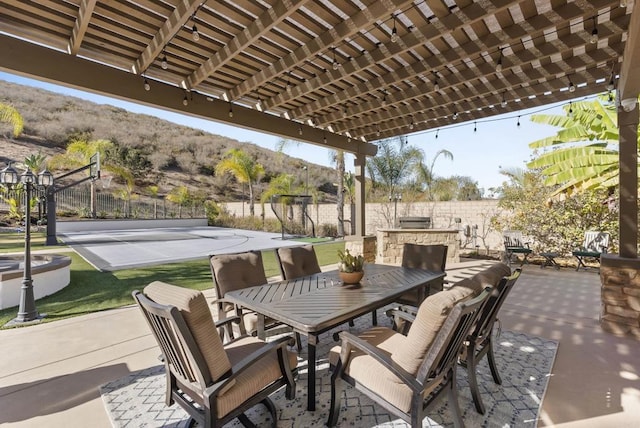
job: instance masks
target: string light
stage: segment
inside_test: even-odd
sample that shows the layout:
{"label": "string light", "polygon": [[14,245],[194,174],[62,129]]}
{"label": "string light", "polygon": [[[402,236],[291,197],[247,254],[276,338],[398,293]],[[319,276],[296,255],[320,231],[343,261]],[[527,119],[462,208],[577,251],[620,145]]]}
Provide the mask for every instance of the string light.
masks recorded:
{"label": "string light", "polygon": [[520,120],[520,116],[518,116],[517,119],[517,127],[519,128],[521,125]]}
{"label": "string light", "polygon": [[379,126],[377,128],[376,136],[379,137],[380,137],[381,132]]}
{"label": "string light", "polygon": [[145,90],[146,91],[150,91],[151,87],[146,77],[144,77],[143,86]]}
{"label": "string light", "polygon": [[339,69],[341,65],[336,59],[336,52],[335,54],[336,49],[334,46],[333,51],[333,62],[332,64],[333,70],[337,70]]}
{"label": "string light", "polygon": [[574,84],[573,83],[569,77],[569,84],[568,88],[569,92],[573,93],[574,91],[575,93],[576,88]]}
{"label": "string light", "polygon": [[185,90],[185,94],[182,102],[184,106],[188,106],[189,101],[188,100],[187,92]]}
{"label": "string light", "polygon": [[291,77],[291,73],[288,73],[287,79],[286,88],[287,93],[291,94],[292,90],[292,86],[290,82]]}
{"label": "string light", "polygon": [[413,118],[412,116],[411,121],[409,127],[410,130],[413,130],[414,128],[414,123]]}
{"label": "string light", "polygon": [[501,104],[502,107],[505,108],[507,107],[507,101],[505,97],[505,92],[507,91],[503,92]]}
{"label": "string light", "polygon": [[474,127],[473,132],[475,133],[477,132],[477,128],[475,120],[474,123]]}
{"label": "string light", "polygon": [[597,43],[598,39],[598,33],[596,17],[595,15],[593,18],[593,28],[591,34],[591,36],[589,40],[591,44],[593,44]]}
{"label": "string light", "polygon": [[436,130],[435,139],[438,139],[439,129]]}
{"label": "string light", "polygon": [[458,113],[459,112],[455,111],[452,116],[453,121],[454,120],[457,120],[458,118]]}
{"label": "string light", "polygon": [[345,107],[343,111],[343,118],[347,118],[348,114],[347,108]]}
{"label": "string light", "polygon": [[568,115],[571,117],[573,114],[572,103],[570,100],[569,104],[569,108]]}
{"label": "string light", "polygon": [[396,43],[399,39],[399,37],[397,33],[396,22],[396,16],[394,15],[392,15],[393,21],[393,29],[392,29],[390,41],[393,43]]}
{"label": "string light", "polygon": [[232,108],[232,104],[233,103],[229,102],[229,109],[228,114],[229,118],[233,118],[234,116],[233,110]]}
{"label": "string light", "polygon": [[303,135],[303,131],[301,126],[299,126],[298,130],[298,134],[301,135]]}
{"label": "string light", "polygon": [[168,68],[168,61],[166,56],[166,52],[165,54],[163,50],[163,57],[161,63],[161,67],[163,70],[167,70]]}
{"label": "string light", "polygon": [[437,72],[434,72],[435,77],[434,82],[434,91],[436,91],[436,92],[440,90],[440,87],[438,81],[438,77]]}
{"label": "string light", "polygon": [[496,72],[500,72],[502,71],[503,63],[502,65],[503,52],[503,48],[500,48],[500,51],[498,60],[496,64]]}

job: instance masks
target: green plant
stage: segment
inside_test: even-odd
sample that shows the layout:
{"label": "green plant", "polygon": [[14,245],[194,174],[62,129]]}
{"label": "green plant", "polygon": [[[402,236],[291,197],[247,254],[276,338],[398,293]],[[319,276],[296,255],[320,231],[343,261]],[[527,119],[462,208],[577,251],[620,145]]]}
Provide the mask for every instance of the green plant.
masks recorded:
{"label": "green plant", "polygon": [[356,256],[352,255],[348,249],[344,250],[339,249],[337,253],[340,260],[338,267],[340,271],[349,273],[354,272],[359,272],[363,270],[364,261],[364,257],[361,255]]}

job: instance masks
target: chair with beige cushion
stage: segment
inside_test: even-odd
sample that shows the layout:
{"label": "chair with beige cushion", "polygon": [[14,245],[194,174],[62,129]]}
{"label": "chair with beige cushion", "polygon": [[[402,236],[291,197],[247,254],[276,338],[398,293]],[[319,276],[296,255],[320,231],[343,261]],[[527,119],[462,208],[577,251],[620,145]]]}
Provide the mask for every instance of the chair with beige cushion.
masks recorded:
{"label": "chair with beige cushion", "polygon": [[[405,267],[422,269],[437,272],[445,272],[448,246],[439,244],[433,245],[425,245],[406,243],[403,246],[402,260],[401,265]],[[417,291],[404,294],[395,301],[403,305],[410,305],[416,307],[419,305]],[[429,289],[429,295],[443,290],[444,279],[431,283]]]}
{"label": "chair with beige cushion", "polygon": [[293,279],[322,272],[321,271],[313,245],[307,245],[295,247],[282,247],[275,250],[276,256],[280,269],[283,280]]}
{"label": "chair with beige cushion", "polygon": [[272,416],[272,426],[276,427],[277,416],[275,407],[269,398],[270,394],[285,386],[287,399],[293,399],[295,394],[294,374],[297,366],[296,354],[287,350],[287,337],[267,344],[253,336],[241,336],[224,345],[216,329],[209,306],[201,292],[156,281],[145,287],[143,292],[135,291],[133,295],[144,315],[162,351],[167,377],[166,404],[170,407],[175,401],[188,412],[192,420],[205,427],[219,427],[237,417],[246,427],[252,424],[243,413],[260,402],[266,406]]}
{"label": "chair with beige cushion", "polygon": [[374,327],[357,336],[345,332],[341,332],[342,346],[333,348],[330,352],[330,362],[333,367],[330,412],[327,425],[331,427],[335,426],[339,417],[342,383],[346,382],[413,426],[420,427],[429,407],[441,394],[446,392],[456,428],[463,425],[457,398],[456,373],[457,361],[462,345],[475,321],[488,294],[488,289],[475,297],[473,288],[457,287],[430,296],[420,305],[417,315],[406,336],[387,327]]}
{"label": "chair with beige cushion", "polygon": [[[486,270],[476,282],[482,282],[486,280],[493,283],[491,293],[479,316],[478,321],[474,326],[463,346],[463,351],[458,363],[467,368],[469,383],[476,410],[482,415],[486,412],[480,394],[476,376],[477,366],[486,354],[493,379],[499,386],[502,382],[498,373],[493,346],[493,327],[497,320],[498,313],[502,305],[515,284],[521,273],[521,268],[516,269],[512,275],[507,265],[499,263]],[[497,277],[497,280],[491,278]]]}
{"label": "chair with beige cushion", "polygon": [[226,292],[267,284],[267,280],[260,251],[249,251],[240,253],[216,255],[210,256],[210,265],[217,298],[214,303],[217,307],[219,320],[236,315],[241,318],[240,333],[254,333],[263,339],[267,333],[272,334],[279,334],[291,328],[286,327],[278,328],[283,326],[269,318],[256,313],[238,308],[232,303],[225,300]]}

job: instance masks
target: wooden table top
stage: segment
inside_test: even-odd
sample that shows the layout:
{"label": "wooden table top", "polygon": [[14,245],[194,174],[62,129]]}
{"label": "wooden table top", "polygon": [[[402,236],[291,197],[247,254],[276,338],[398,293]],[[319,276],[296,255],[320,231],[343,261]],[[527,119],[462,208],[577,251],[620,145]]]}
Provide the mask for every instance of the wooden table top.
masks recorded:
{"label": "wooden table top", "polygon": [[366,264],[364,277],[359,285],[345,285],[339,280],[338,270],[325,272],[290,280],[286,280],[225,293],[225,299],[284,323],[303,333],[320,333],[349,320],[392,302],[402,294],[444,277],[444,273],[386,265]]}

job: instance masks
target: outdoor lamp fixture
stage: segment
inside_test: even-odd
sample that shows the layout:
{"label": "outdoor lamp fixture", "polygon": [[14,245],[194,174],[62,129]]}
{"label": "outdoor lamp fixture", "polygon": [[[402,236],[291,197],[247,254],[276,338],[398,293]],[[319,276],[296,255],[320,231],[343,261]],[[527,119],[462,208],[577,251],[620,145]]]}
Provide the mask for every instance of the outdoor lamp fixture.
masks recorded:
{"label": "outdoor lamp fixture", "polygon": [[633,97],[635,98],[630,98],[622,99],[621,101],[621,105],[622,109],[626,112],[630,112],[634,110],[636,106],[637,102],[637,97]]}
{"label": "outdoor lamp fixture", "polygon": [[573,93],[574,91],[575,93],[576,88],[572,81],[569,78],[569,84],[568,88],[569,92]]}
{"label": "outdoor lamp fixture", "polygon": [[145,90],[146,91],[150,91],[151,87],[146,77],[145,77],[143,82],[143,86]]}
{"label": "outdoor lamp fixture", "polygon": [[192,38],[195,42],[199,41],[200,37],[199,33],[197,29],[197,27],[194,22],[194,24],[192,28]]}
{"label": "outdoor lamp fixture", "polygon": [[168,68],[168,61],[165,53],[163,53],[163,57],[161,61],[161,67],[163,70],[167,70]]}
{"label": "outdoor lamp fixture", "polygon": [[25,193],[24,205],[25,207],[25,239],[24,256],[23,277],[20,297],[19,310],[16,318],[9,322],[12,324],[18,324],[37,321],[46,316],[38,313],[36,309],[33,287],[33,281],[31,275],[31,203],[33,189],[41,188],[45,189],[53,185],[54,181],[53,175],[46,169],[36,176],[28,167],[20,177],[10,164],[0,172],[0,183],[9,186],[9,187],[22,182]]}

